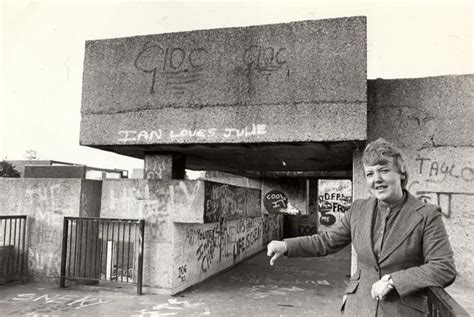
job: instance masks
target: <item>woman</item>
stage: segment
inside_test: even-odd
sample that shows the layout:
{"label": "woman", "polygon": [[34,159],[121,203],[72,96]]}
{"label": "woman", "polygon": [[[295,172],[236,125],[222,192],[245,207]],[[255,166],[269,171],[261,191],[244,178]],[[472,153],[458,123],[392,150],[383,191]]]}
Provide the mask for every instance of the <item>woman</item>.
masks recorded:
{"label": "woman", "polygon": [[366,184],[372,197],[365,200],[356,200],[345,214],[338,228],[334,231],[314,235],[269,242],[267,248],[271,266],[280,255],[293,257],[324,256],[338,251],[352,242],[357,254],[357,270],[351,277],[344,296],[341,310],[347,316],[426,316],[428,311],[426,296],[423,291],[425,287],[436,286],[446,287],[454,281],[456,274],[452,251],[442,219],[440,207],[419,201],[407,191],[408,173],[400,150],[394,145],[381,138],[368,144],[363,154],[363,161]]}

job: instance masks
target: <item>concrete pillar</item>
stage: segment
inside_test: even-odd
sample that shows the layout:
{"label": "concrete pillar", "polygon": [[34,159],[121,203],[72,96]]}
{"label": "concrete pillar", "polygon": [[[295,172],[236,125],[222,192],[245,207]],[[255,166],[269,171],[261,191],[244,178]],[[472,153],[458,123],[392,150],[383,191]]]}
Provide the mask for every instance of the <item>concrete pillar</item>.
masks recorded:
{"label": "concrete pillar", "polygon": [[145,158],[144,179],[185,179],[185,156],[180,154],[146,154]]}

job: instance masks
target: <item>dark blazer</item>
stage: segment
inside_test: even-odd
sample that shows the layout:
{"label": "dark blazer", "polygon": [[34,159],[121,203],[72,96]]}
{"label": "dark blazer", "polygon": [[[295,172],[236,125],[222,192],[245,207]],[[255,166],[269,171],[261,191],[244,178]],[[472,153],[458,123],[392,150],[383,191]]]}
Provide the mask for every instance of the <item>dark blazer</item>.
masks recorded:
{"label": "dark blazer", "polygon": [[[376,209],[376,198],[356,200],[341,220],[341,224],[336,230],[315,235],[286,239],[289,257],[323,256],[340,250],[352,241],[357,254],[357,270],[351,277],[345,292],[343,308],[345,316],[426,316],[428,309],[424,288],[431,286],[438,286],[445,287],[454,281],[456,274],[452,249],[442,219],[440,207],[422,202],[407,192],[407,198],[394,225],[397,230],[392,230],[386,238],[378,260],[374,254],[372,242],[372,226],[374,213]],[[390,292],[384,300],[377,301],[371,298],[371,288],[374,282],[378,281],[384,274],[390,274],[395,285],[396,290]]]}

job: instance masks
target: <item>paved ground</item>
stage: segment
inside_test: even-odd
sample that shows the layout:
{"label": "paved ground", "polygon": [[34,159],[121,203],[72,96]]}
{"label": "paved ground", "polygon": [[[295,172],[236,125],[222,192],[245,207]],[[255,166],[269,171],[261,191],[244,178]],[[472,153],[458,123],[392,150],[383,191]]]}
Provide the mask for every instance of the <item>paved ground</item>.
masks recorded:
{"label": "paved ground", "polygon": [[[40,284],[11,284],[0,286],[0,316],[33,315],[37,316],[52,315],[101,316],[105,315],[146,316],[312,316],[340,316],[339,311],[342,293],[347,282],[350,268],[350,247],[339,253],[323,258],[293,259],[280,259],[274,268],[268,264],[269,259],[264,252],[239,264],[235,268],[208,280],[174,297],[166,295],[148,295],[138,296],[134,294],[134,290],[98,290],[94,287],[72,287],[62,290],[56,286]],[[448,288],[448,292],[470,313],[474,316],[474,286],[458,283]]]}
{"label": "paved ground", "polygon": [[314,259],[282,259],[272,268],[268,263],[269,259],[264,252],[238,265],[233,269],[190,289],[175,297],[164,295],[149,295],[137,296],[130,292],[124,293],[113,291],[99,291],[89,287],[85,290],[76,287],[63,289],[57,287],[37,284],[11,284],[0,287],[0,299],[1,315],[88,315],[177,316],[299,316],[307,315],[328,316],[338,315],[342,292],[345,286],[350,267],[350,248],[326,258]]}

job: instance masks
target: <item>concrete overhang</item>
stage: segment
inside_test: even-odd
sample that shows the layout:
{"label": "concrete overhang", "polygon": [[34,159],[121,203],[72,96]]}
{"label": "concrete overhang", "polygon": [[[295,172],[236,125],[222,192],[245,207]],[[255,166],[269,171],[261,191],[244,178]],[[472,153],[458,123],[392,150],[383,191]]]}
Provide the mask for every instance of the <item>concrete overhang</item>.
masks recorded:
{"label": "concrete overhang", "polygon": [[343,18],[246,27],[184,32],[92,41],[86,42],[84,68],[80,144],[139,158],[148,153],[186,153],[186,167],[193,169],[233,171],[282,171],[327,169],[332,170],[345,170],[351,167],[353,149],[359,146],[367,137],[366,17]]}

